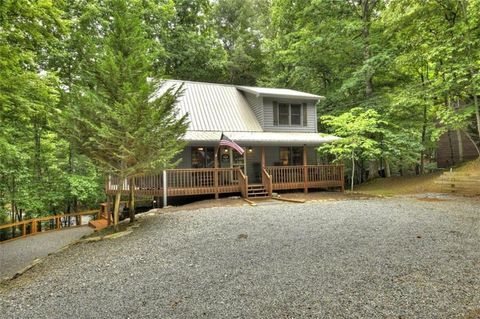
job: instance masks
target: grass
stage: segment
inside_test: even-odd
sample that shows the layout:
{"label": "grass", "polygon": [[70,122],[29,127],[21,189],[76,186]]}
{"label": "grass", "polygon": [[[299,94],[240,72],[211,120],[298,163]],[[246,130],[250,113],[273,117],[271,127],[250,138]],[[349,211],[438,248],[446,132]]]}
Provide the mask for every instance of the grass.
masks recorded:
{"label": "grass", "polygon": [[[423,193],[437,193],[442,192],[441,186],[439,184],[435,184],[435,180],[442,174],[440,172],[418,176],[411,176],[384,178],[379,178],[358,186],[354,190],[365,194],[385,196],[403,195]],[[480,173],[480,160],[474,160],[461,165],[453,169],[454,172],[469,173]]]}

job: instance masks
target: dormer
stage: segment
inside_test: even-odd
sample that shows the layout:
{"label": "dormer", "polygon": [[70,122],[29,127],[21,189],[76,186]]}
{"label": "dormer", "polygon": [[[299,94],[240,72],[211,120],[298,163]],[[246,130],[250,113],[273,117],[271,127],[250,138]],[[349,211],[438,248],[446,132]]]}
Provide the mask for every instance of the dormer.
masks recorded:
{"label": "dormer", "polygon": [[236,86],[243,93],[264,131],[277,132],[317,132],[317,118],[316,103],[324,97],[303,92],[288,89]]}

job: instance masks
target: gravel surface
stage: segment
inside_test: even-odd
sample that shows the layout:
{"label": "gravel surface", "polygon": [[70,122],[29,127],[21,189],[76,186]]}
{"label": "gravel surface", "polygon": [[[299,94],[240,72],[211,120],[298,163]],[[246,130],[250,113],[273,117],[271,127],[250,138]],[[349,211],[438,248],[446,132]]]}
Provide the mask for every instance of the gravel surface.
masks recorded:
{"label": "gravel surface", "polygon": [[88,227],[79,227],[43,233],[3,243],[0,243],[0,279],[7,277],[11,277],[19,271],[33,263],[34,260],[48,255],[86,235],[94,231]]}
{"label": "gravel surface", "polygon": [[409,198],[331,201],[294,204],[278,202],[274,205],[244,206],[174,212],[144,218],[132,234],[115,239],[79,244],[48,258],[22,276],[0,287],[0,308],[5,318],[319,318],[475,318],[480,312],[480,202],[468,199],[433,202]]}

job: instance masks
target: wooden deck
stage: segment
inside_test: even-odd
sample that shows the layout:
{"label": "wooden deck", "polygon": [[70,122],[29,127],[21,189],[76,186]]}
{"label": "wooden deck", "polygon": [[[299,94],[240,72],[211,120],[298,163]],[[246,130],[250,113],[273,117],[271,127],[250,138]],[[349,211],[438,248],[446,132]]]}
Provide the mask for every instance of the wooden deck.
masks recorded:
{"label": "wooden deck", "polygon": [[[136,195],[142,195],[162,197],[198,195],[214,194],[237,193],[241,194],[244,198],[248,197],[248,179],[239,168],[209,168],[205,169],[170,169],[161,174],[136,177],[134,191]],[[344,191],[344,165],[300,165],[298,166],[267,166],[262,169],[262,184],[270,196],[274,190],[289,190],[302,189],[306,192],[311,188],[324,188],[337,187]],[[120,181],[115,177],[109,177],[105,190],[108,195],[114,195],[120,186]],[[123,180],[122,193],[126,195],[129,191],[129,181]]]}

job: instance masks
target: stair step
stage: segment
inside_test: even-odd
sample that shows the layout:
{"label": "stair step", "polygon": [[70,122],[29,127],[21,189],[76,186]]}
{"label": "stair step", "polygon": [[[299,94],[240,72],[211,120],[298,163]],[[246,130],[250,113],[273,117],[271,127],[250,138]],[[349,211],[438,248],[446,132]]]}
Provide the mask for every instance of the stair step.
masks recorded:
{"label": "stair step", "polygon": [[262,192],[258,191],[260,192],[248,192],[248,195],[265,194],[269,194],[265,191],[260,191]]}
{"label": "stair step", "polygon": [[250,195],[247,197],[252,198],[266,198],[271,197],[266,193],[264,194],[256,194]]}
{"label": "stair step", "polygon": [[264,186],[248,186],[248,189],[251,190],[260,189],[264,189]]}

